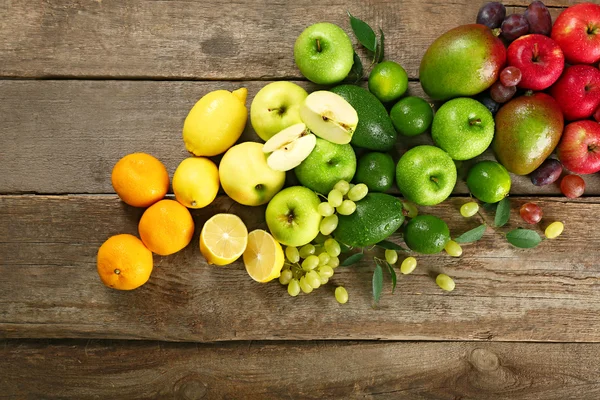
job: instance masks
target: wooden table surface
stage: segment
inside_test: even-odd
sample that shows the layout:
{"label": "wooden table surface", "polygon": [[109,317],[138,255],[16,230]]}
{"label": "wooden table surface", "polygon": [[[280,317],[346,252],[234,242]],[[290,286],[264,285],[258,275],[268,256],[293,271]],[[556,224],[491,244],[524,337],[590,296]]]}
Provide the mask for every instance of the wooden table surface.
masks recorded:
{"label": "wooden table surface", "polygon": [[[264,207],[243,207],[222,196],[206,209],[192,211],[198,229],[191,246],[172,256],[154,258],[156,267],[149,282],[137,291],[121,292],[105,288],[97,277],[95,259],[98,246],[112,234],[135,233],[142,210],[123,205],[112,191],[109,174],[116,161],[125,154],[142,150],[160,158],[171,173],[187,154],[180,135],[184,119],[192,105],[209,90],[248,87],[248,108],[256,92],[270,80],[291,80],[312,91],[316,86],[305,81],[293,64],[293,41],[306,26],[319,21],[335,22],[350,32],[346,10],[386,32],[386,58],[403,64],[411,78],[410,93],[422,96],[417,69],[426,48],[439,34],[458,25],[473,22],[482,1],[460,0],[347,1],[244,1],[59,0],[27,1],[0,0],[0,391],[0,399],[127,399],[142,398],[221,399],[337,398],[444,399],[600,399],[600,175],[586,176],[586,197],[572,201],[561,196],[557,187],[534,188],[526,177],[513,177],[512,216],[505,230],[524,225],[518,216],[518,206],[532,199],[542,206],[545,216],[540,228],[555,220],[565,221],[565,234],[532,250],[517,250],[490,228],[479,243],[465,246],[463,257],[419,256],[419,266],[413,275],[399,277],[396,294],[386,285],[380,304],[374,308],[371,299],[372,263],[338,269],[333,281],[348,288],[351,300],[344,306],[336,304],[332,285],[292,299],[277,282],[263,285],[251,281],[240,262],[224,268],[207,266],[197,248],[199,227],[214,213],[227,210],[240,214],[250,229],[264,226]],[[453,237],[482,222],[462,218],[457,210],[466,200],[466,185],[458,183],[453,197],[439,206],[420,209],[448,220]],[[456,278],[457,290],[444,294],[431,278],[442,271]],[[572,1],[548,0],[554,18]],[[428,138],[398,141],[397,155]],[[508,12],[522,12],[528,0],[512,0]],[[248,122],[242,140],[259,140]]]}

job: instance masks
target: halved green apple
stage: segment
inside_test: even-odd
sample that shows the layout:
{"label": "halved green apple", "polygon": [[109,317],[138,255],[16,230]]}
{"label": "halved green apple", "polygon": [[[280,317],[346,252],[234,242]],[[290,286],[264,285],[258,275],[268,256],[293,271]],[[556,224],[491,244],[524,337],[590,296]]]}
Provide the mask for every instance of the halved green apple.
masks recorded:
{"label": "halved green apple", "polygon": [[287,171],[293,169],[309,156],[316,144],[316,136],[309,131],[304,123],[298,123],[287,128],[276,134],[267,141],[263,147],[263,152],[267,153],[271,153],[267,159],[267,163],[271,169],[278,171]]}
{"label": "halved green apple", "polygon": [[320,137],[333,143],[340,144],[345,144],[349,143],[358,123],[358,116],[356,110],[342,97],[334,93],[327,91],[317,91],[308,95],[304,102],[300,108],[300,117],[311,132]]}

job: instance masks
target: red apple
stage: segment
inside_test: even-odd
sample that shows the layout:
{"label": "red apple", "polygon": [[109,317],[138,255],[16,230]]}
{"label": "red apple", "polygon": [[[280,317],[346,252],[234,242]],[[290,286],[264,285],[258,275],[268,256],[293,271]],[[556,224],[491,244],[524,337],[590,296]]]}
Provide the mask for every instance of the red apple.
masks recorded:
{"label": "red apple", "polygon": [[531,34],[520,37],[509,45],[507,54],[508,58],[508,65],[518,67],[522,73],[522,79],[518,85],[520,88],[540,91],[549,87],[558,80],[564,68],[564,57],[560,46],[552,39],[543,35],[537,34]]}
{"label": "red apple", "polygon": [[550,93],[560,105],[566,120],[577,120],[589,118],[600,105],[600,70],[594,67],[587,65],[574,65],[566,68],[564,73],[552,87]]}
{"label": "red apple", "polygon": [[593,64],[600,61],[600,5],[589,3],[582,3],[570,7],[563,11],[558,17],[555,22],[552,30],[551,37],[559,44],[563,51],[567,62],[571,64]]}
{"label": "red apple", "polygon": [[600,123],[600,107],[594,112],[593,116],[596,121]]}
{"label": "red apple", "polygon": [[573,122],[567,125],[557,148],[557,154],[564,167],[577,174],[588,174],[595,173],[600,171],[600,124],[590,120]]}

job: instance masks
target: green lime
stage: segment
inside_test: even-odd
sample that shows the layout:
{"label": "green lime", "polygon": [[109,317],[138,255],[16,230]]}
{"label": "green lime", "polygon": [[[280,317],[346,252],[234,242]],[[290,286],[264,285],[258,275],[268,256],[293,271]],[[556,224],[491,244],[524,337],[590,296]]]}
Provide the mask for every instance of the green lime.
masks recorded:
{"label": "green lime", "polygon": [[422,98],[414,96],[409,96],[401,100],[393,106],[390,112],[390,117],[397,132],[406,136],[415,136],[425,132],[431,125],[433,118],[433,111],[431,105]]}
{"label": "green lime", "polygon": [[511,179],[509,174],[505,167],[498,163],[493,161],[481,161],[473,166],[469,171],[467,178],[467,185],[471,193],[478,199],[486,203],[494,203],[498,202],[508,195],[511,187]]}
{"label": "green lime", "polygon": [[416,252],[424,254],[433,254],[441,252],[450,239],[450,233],[447,224],[441,219],[431,215],[419,215],[409,221],[405,228],[404,235],[405,242],[410,249]]}
{"label": "green lime", "polygon": [[356,173],[354,179],[355,183],[362,183],[366,184],[370,192],[385,192],[391,187],[394,181],[395,173],[395,164],[392,158],[389,154],[377,152],[371,152],[362,156],[358,161]]}
{"label": "green lime", "polygon": [[406,72],[402,66],[392,61],[384,61],[375,66],[369,75],[368,84],[369,91],[375,95],[381,102],[391,102],[401,97],[406,91],[408,87],[408,77]]}

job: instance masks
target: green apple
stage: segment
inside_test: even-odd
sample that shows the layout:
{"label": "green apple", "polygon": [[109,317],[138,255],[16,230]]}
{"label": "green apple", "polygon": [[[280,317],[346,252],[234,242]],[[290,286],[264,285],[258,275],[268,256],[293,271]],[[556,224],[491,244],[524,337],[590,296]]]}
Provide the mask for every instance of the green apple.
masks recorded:
{"label": "green apple", "polygon": [[265,204],[277,193],[281,190],[285,182],[285,172],[272,170],[267,163],[267,156],[263,151],[263,144],[254,142],[244,142],[232,147],[224,154],[219,165],[219,178],[223,189],[227,195],[235,201],[243,205],[254,206]]}
{"label": "green apple", "polygon": [[336,144],[317,137],[316,145],[308,157],[294,169],[296,176],[302,185],[326,196],[334,185],[341,180],[351,181],[356,171],[357,160],[353,149],[350,144]]}
{"label": "green apple", "polygon": [[300,116],[302,120],[311,131],[316,135],[331,142],[338,144],[345,144],[350,143],[359,121],[357,111],[344,98],[337,94],[329,91],[322,90],[311,93],[305,100],[300,108]]}
{"label": "green apple", "polygon": [[258,136],[265,141],[269,140],[270,138],[284,129],[290,126],[301,122],[299,113],[299,109],[308,94],[303,88],[293,83],[285,81],[278,81],[266,85],[257,93],[252,102],[250,112],[251,123]]}
{"label": "green apple", "polygon": [[396,182],[399,189],[403,196],[409,200],[420,205],[435,205],[441,203],[451,194],[457,179],[457,171],[454,163],[450,156],[440,148],[428,145],[422,145],[413,148],[406,152],[400,159],[396,167]]}
{"label": "green apple", "polygon": [[354,59],[354,52],[351,41],[346,33],[338,26],[334,24],[324,22],[311,25],[304,30],[297,39],[294,46],[294,53],[295,61],[302,74],[308,79],[314,83],[326,85],[338,83],[345,79],[352,67]]}
{"label": "green apple", "polygon": [[319,234],[319,229],[322,217],[318,211],[318,206],[321,202],[318,196],[311,190],[305,187],[299,186],[292,186],[281,191],[272,198],[267,207],[265,216],[266,222],[271,233],[275,239],[283,245],[299,247],[309,243]]}
{"label": "green apple", "polygon": [[449,101],[440,107],[434,117],[431,132],[434,142],[455,160],[467,160],[482,154],[490,145],[494,135],[495,125],[493,116],[486,106],[471,98],[458,98]]}

